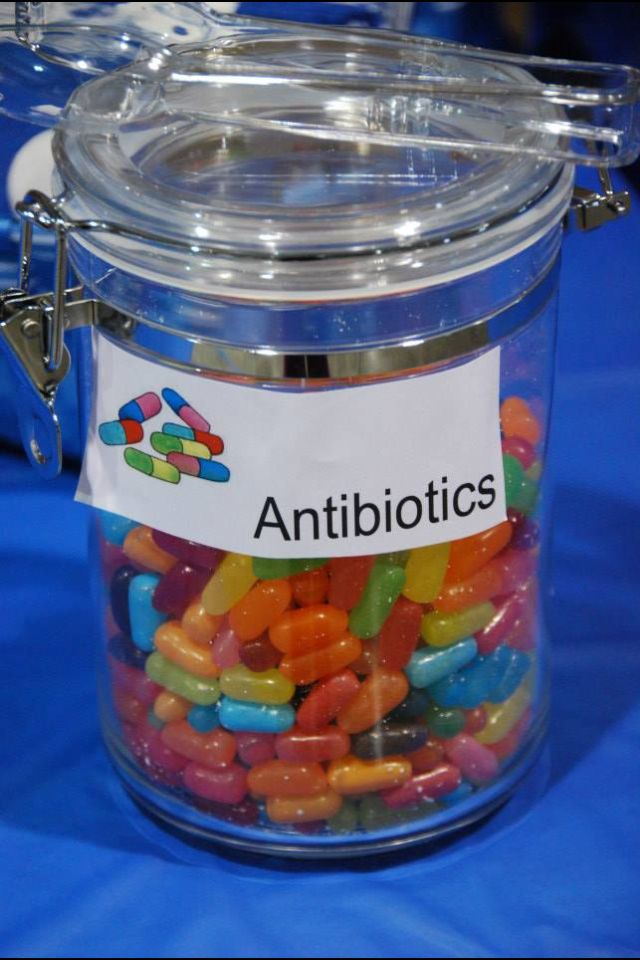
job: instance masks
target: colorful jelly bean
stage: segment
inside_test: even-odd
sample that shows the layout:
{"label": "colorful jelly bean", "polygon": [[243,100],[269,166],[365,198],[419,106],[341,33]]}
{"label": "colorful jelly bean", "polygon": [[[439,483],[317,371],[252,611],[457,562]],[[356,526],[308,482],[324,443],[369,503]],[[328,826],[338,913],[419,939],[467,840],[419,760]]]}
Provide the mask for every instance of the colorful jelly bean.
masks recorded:
{"label": "colorful jelly bean", "polygon": [[253,571],[256,579],[268,580],[275,579],[282,579],[298,573],[307,572],[323,567],[327,563],[327,559],[312,558],[308,559],[276,559],[253,557]]}
{"label": "colorful jelly bean", "polygon": [[503,434],[507,437],[522,437],[534,446],[538,443],[541,437],[541,427],[530,407],[524,399],[516,396],[511,396],[504,400],[500,408],[500,419]]}
{"label": "colorful jelly bean", "polygon": [[348,633],[337,641],[312,652],[297,656],[285,655],[281,661],[279,667],[280,672],[295,684],[308,684],[332,673],[336,673],[354,661],[359,655],[362,649],[360,640]]}
{"label": "colorful jelly bean", "polygon": [[216,768],[230,764],[236,753],[235,739],[232,734],[219,728],[206,733],[201,733],[194,729],[188,721],[182,720],[166,724],[162,731],[163,742],[175,752],[204,766]]}
{"label": "colorful jelly bean", "polygon": [[416,803],[424,799],[438,800],[442,797],[453,792],[459,785],[461,781],[461,774],[459,769],[451,764],[442,764],[429,771],[414,775],[400,786],[382,792],[381,796],[385,804],[393,808],[402,808]]}
{"label": "colorful jelly bean", "polygon": [[329,645],[339,640],[347,631],[348,616],[346,612],[327,604],[320,604],[289,611],[281,615],[269,630],[269,636],[272,643],[279,650],[294,657]]}
{"label": "colorful jelly bean", "polygon": [[498,762],[494,754],[485,746],[472,737],[466,734],[460,734],[453,738],[445,741],[445,751],[451,763],[458,767],[463,777],[474,784],[482,784],[494,778],[498,771]]}
{"label": "colorful jelly bean", "polygon": [[428,645],[441,647],[450,646],[480,630],[490,622],[495,614],[495,608],[490,602],[484,602],[453,613],[431,612],[424,615],[421,625],[421,635]]}
{"label": "colorful jelly bean", "polygon": [[355,795],[383,790],[399,786],[409,780],[412,774],[411,762],[402,757],[388,757],[377,760],[362,760],[351,755],[331,762],[327,771],[327,779],[331,788],[341,795]]}
{"label": "colorful jelly bean", "polygon": [[[167,456],[167,466],[176,471],[178,475],[182,474],[203,479],[210,481],[223,483],[228,481],[230,477],[230,471],[223,463],[184,452],[169,452]],[[209,451],[203,446],[209,456]]]}
{"label": "colorful jelly bean", "polygon": [[155,416],[160,412],[161,406],[160,398],[153,392],[147,392],[126,403],[119,408],[118,415],[119,419],[131,419],[141,423]]}
{"label": "colorful jelly bean", "polygon": [[500,740],[492,744],[487,745],[489,750],[493,753],[497,760],[501,762],[511,756],[517,749],[524,735],[529,727],[531,719],[531,710],[529,707],[525,712],[520,719],[510,731]]}
{"label": "colorful jelly bean", "polygon": [[149,678],[156,683],[194,703],[205,705],[210,705],[218,700],[220,693],[218,680],[214,677],[207,677],[195,675],[163,656],[160,652],[156,651],[148,657],[145,668]]}
{"label": "colorful jelly bean", "polygon": [[468,578],[477,572],[506,547],[512,536],[512,525],[507,520],[478,534],[458,540],[452,543],[444,584],[455,583]]}
{"label": "colorful jelly bean", "polygon": [[110,595],[111,611],[118,628],[123,634],[130,636],[131,631],[129,607],[129,591],[131,582],[139,574],[139,570],[130,565],[125,565],[117,570],[113,575],[110,586]]}
{"label": "colorful jelly bean", "polygon": [[153,706],[153,711],[158,718],[165,723],[173,721],[182,720],[186,718],[192,706],[190,702],[184,698],[165,690],[156,697]]}
{"label": "colorful jelly bean", "polygon": [[254,572],[252,558],[241,554],[228,553],[220,564],[202,592],[202,602],[205,609],[210,615],[220,615],[228,612],[248,591],[253,585],[257,578]]}
{"label": "colorful jelly bean", "polygon": [[109,543],[116,546],[122,546],[127,535],[130,531],[138,525],[136,522],[116,514],[105,511],[99,510],[98,513],[100,529],[103,537]]}
{"label": "colorful jelly bean", "polygon": [[389,616],[385,622],[379,634],[377,644],[377,660],[379,665],[391,670],[400,670],[407,666],[420,638],[420,630],[423,612],[421,605],[410,600],[401,595],[396,602]]}
{"label": "colorful jelly bean", "polygon": [[157,628],[163,623],[166,618],[165,614],[157,611],[153,605],[154,593],[160,582],[160,577],[156,574],[141,574],[131,579],[128,595],[131,636],[134,642],[142,651],[151,652],[154,648],[154,635]]}
{"label": "colorful jelly bean", "polygon": [[295,763],[322,762],[334,760],[346,755],[350,748],[350,738],[344,731],[335,726],[329,725],[313,732],[306,732],[295,726],[290,730],[277,736],[275,742],[275,748],[278,758],[285,761]]}
{"label": "colorful jelly bean", "polygon": [[192,641],[200,645],[205,646],[212,644],[213,640],[221,626],[223,618],[219,616],[212,616],[206,612],[199,598],[188,605],[181,618],[181,625]]}
{"label": "colorful jelly bean", "polygon": [[369,556],[360,557],[335,558],[331,560],[328,565],[330,580],[328,600],[332,606],[349,611],[358,604],[367,582],[375,561],[375,557]]}
{"label": "colorful jelly bean", "polygon": [[521,464],[526,471],[535,462],[536,456],[535,450],[532,444],[524,438],[519,436],[510,436],[502,440],[502,449],[503,453],[515,457]]}
{"label": "colorful jelly bean", "polygon": [[240,642],[225,618],[222,623],[212,643],[212,655],[214,661],[222,670],[237,665],[240,661]]}
{"label": "colorful jelly bean", "polygon": [[177,416],[189,427],[206,432],[210,432],[210,424],[193,408],[188,403],[179,393],[169,387],[162,390],[162,396],[165,401]]}
{"label": "colorful jelly bean", "polygon": [[146,653],[133,643],[130,637],[125,634],[116,634],[110,637],[107,647],[109,655],[119,661],[125,664],[143,671],[146,659]]}
{"label": "colorful jelly bean", "polygon": [[[473,735],[479,734],[485,728],[488,718],[488,713],[484,706],[480,706],[475,708],[464,711],[465,717],[463,732]],[[480,737],[476,738],[482,742]]]}
{"label": "colorful jelly bean", "polygon": [[294,725],[295,717],[295,712],[289,704],[275,705],[238,700],[225,696],[221,700],[219,708],[220,723],[227,729],[233,731],[244,731],[262,733],[278,733],[288,730]]}
{"label": "colorful jelly bean", "polygon": [[478,742],[488,745],[492,745],[503,739],[518,722],[530,705],[531,701],[530,691],[524,686],[519,686],[511,696],[501,703],[497,704],[488,704],[485,711],[486,715],[486,720],[483,726],[476,735]]}
{"label": "colorful jelly bean", "polygon": [[223,452],[224,448],[224,443],[221,437],[217,435],[194,429],[185,425],[170,423],[164,423],[162,429],[162,433],[166,435],[190,441],[195,441],[200,444],[206,446],[210,454],[214,456]]}
{"label": "colorful jelly bean", "polygon": [[156,610],[177,618],[181,617],[189,604],[195,597],[199,596],[203,588],[209,581],[211,577],[211,571],[178,560],[162,578],[155,592],[153,599],[153,604]]}
{"label": "colorful jelly bean", "polygon": [[537,484],[533,479],[526,475],[521,463],[517,458],[509,454],[503,454],[503,461],[505,484],[505,494],[507,506],[517,509],[526,514],[531,513],[535,506],[538,491]]}
{"label": "colorful jelly bean", "polygon": [[325,792],[306,797],[268,797],[266,803],[266,810],[268,818],[274,823],[289,824],[295,824],[320,821],[334,817],[342,807],[342,797],[332,790],[326,790]]}
{"label": "colorful jelly bean", "polygon": [[290,576],[290,581],[294,602],[300,606],[323,604],[327,599],[330,581],[327,567],[323,567]]}
{"label": "colorful jelly bean", "polygon": [[425,724],[403,724],[385,723],[352,737],[351,747],[353,754],[361,759],[377,759],[390,755],[409,753],[421,747],[426,743],[429,733]]}
{"label": "colorful jelly bean", "polygon": [[422,747],[409,753],[407,757],[410,760],[413,772],[415,774],[429,771],[440,765],[444,759],[444,749],[440,740],[429,739]]}
{"label": "colorful jelly bean", "polygon": [[414,653],[406,669],[407,677],[414,688],[424,688],[453,673],[473,660],[477,653],[477,643],[472,637],[466,639],[447,647],[436,648],[430,647],[424,647]]}
{"label": "colorful jelly bean", "polygon": [[360,683],[354,672],[349,669],[345,669],[318,682],[307,695],[298,709],[296,720],[298,725],[302,731],[309,733],[319,731],[336,718],[340,711],[350,703],[357,693],[360,687]]}
{"label": "colorful jelly bean", "polygon": [[163,551],[188,564],[214,571],[224,556],[224,552],[216,548],[206,546],[153,529],[152,534],[153,540]]}
{"label": "colorful jelly bean", "polygon": [[279,579],[258,583],[233,606],[229,613],[229,623],[231,627],[242,642],[256,639],[278,621],[290,605],[292,596],[291,584],[286,580]]}
{"label": "colorful jelly bean", "polygon": [[117,688],[113,690],[113,703],[117,716],[123,721],[130,724],[138,724],[146,717],[148,710],[146,705],[126,691]]}
{"label": "colorful jelly bean", "polygon": [[447,543],[412,549],[405,569],[406,579],[402,592],[404,596],[417,603],[431,603],[440,591],[446,572],[451,546]]}
{"label": "colorful jelly bean", "polygon": [[185,787],[193,793],[208,800],[223,804],[238,804],[245,798],[247,791],[246,783],[247,775],[246,770],[237,763],[232,763],[227,766],[213,769],[194,762],[186,764],[183,773],[183,780]]}
{"label": "colorful jelly bean", "polygon": [[425,712],[424,719],[432,736],[441,739],[445,739],[453,737],[464,730],[466,719],[464,712],[461,709],[441,707],[435,703],[431,703]]}
{"label": "colorful jelly bean", "polygon": [[242,664],[250,670],[254,672],[263,672],[277,667],[280,662],[282,655],[271,643],[266,634],[253,640],[246,641],[239,646],[239,657]]}
{"label": "colorful jelly bean", "polygon": [[102,442],[108,445],[116,445],[135,444],[142,440],[144,434],[143,429],[139,422],[129,419],[125,419],[101,423],[98,429],[98,433]]}
{"label": "colorful jelly bean", "polygon": [[403,722],[414,719],[421,716],[425,711],[430,699],[428,694],[425,690],[411,687],[407,695],[399,705],[390,712],[388,719],[393,722]]}
{"label": "colorful jelly bean", "polygon": [[153,705],[158,694],[162,692],[162,687],[144,672],[119,661],[111,661],[111,668],[114,687],[130,694],[148,707]]}
{"label": "colorful jelly bean", "polygon": [[439,798],[438,801],[441,806],[448,807],[453,806],[467,799],[474,791],[474,787],[469,781],[463,780],[455,790]]}
{"label": "colorful jelly bean", "polygon": [[154,541],[152,530],[145,526],[137,526],[128,533],[123,544],[123,551],[130,560],[151,571],[163,574],[168,572],[176,562],[176,558],[159,547]]}
{"label": "colorful jelly bean", "polygon": [[372,727],[403,701],[408,691],[409,685],[404,674],[399,671],[391,671],[381,668],[372,673],[361,685],[354,698],[338,713],[337,724],[349,733],[358,733]]}
{"label": "colorful jelly bean", "polygon": [[248,766],[254,766],[265,762],[275,757],[275,744],[276,738],[274,734],[270,733],[242,732],[236,732],[236,745],[238,756],[242,762]]}
{"label": "colorful jelly bean", "polygon": [[158,627],[155,633],[154,640],[155,647],[164,658],[184,670],[199,677],[208,678],[213,678],[220,675],[220,669],[213,660],[210,648],[193,643],[178,621],[166,621]]}
{"label": "colorful jelly bean", "polygon": [[187,714],[186,718],[190,726],[196,731],[200,733],[208,733],[217,728],[220,724],[218,713],[217,704],[209,706],[196,705],[191,706]]}
{"label": "colorful jelly bean", "polygon": [[294,692],[294,685],[279,670],[273,669],[258,673],[250,670],[242,664],[223,670],[220,679],[220,686],[221,692],[235,700],[249,701],[255,703],[278,705],[288,703]]}
{"label": "colorful jelly bean", "polygon": [[511,632],[519,621],[523,613],[523,608],[526,601],[523,595],[519,593],[514,593],[507,595],[494,603],[495,613],[491,620],[480,630],[475,632],[475,637],[479,653],[483,655],[490,653],[500,644],[507,641]]}
{"label": "colorful jelly bean", "polygon": [[278,759],[273,759],[252,767],[248,774],[247,783],[249,790],[256,795],[269,797],[280,797],[293,796],[298,797],[324,793],[327,789],[327,778],[323,768],[318,762],[300,763],[291,763]]}
{"label": "colorful jelly bean", "polygon": [[401,592],[405,582],[405,572],[403,568],[398,566],[382,564],[376,564],[372,569],[363,592],[357,604],[351,611],[349,617],[349,629],[355,636],[365,639],[376,636],[383,626]]}
{"label": "colorful jelly bean", "polygon": [[173,465],[165,460],[154,457],[135,447],[127,447],[124,451],[124,457],[125,461],[131,468],[148,476],[159,479],[163,481],[175,484],[180,483],[180,471]]}

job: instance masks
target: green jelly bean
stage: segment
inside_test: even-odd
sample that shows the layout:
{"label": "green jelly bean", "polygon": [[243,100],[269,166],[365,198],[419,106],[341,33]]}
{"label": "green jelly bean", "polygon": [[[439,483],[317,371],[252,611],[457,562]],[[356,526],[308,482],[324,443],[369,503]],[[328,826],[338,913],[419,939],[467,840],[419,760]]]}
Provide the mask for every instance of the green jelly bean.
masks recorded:
{"label": "green jelly bean", "polygon": [[382,564],[389,564],[405,568],[410,553],[409,549],[404,551],[398,551],[379,555],[376,559],[376,562]]}
{"label": "green jelly bean", "polygon": [[535,507],[538,491],[536,480],[526,474],[522,465],[517,458],[506,453],[503,457],[505,483],[505,493],[507,505],[526,514],[531,513]]}
{"label": "green jelly bean", "polygon": [[436,737],[444,739],[452,738],[462,731],[465,725],[465,716],[463,711],[455,708],[440,708],[435,703],[431,703],[424,714],[424,718],[431,734]]}
{"label": "green jelly bean", "polygon": [[161,480],[172,483],[180,483],[180,472],[175,466],[165,461],[161,460],[133,447],[127,447],[124,452],[124,458],[127,464],[137,471]]}
{"label": "green jelly bean", "polygon": [[156,651],[147,658],[145,666],[146,672],[150,679],[166,688],[171,692],[183,697],[193,703],[205,706],[211,705],[219,699],[220,691],[218,679],[195,676],[167,659],[163,655]]}
{"label": "green jelly bean", "polygon": [[376,636],[380,631],[391,611],[405,583],[405,573],[402,567],[382,563],[375,565],[372,569],[360,600],[350,613],[349,622],[349,630],[357,637],[367,639]]}
{"label": "green jelly bean", "polygon": [[323,566],[328,562],[328,558],[277,559],[253,557],[253,570],[256,577],[260,579],[279,579],[300,573],[317,569]]}
{"label": "green jelly bean", "polygon": [[431,800],[423,801],[422,803],[398,809],[392,809],[385,804],[381,797],[373,794],[362,799],[359,809],[359,823],[364,830],[368,831],[405,823],[415,819],[427,817],[438,812],[437,804]]}
{"label": "green jelly bean", "polygon": [[358,805],[352,801],[344,800],[340,810],[333,816],[327,820],[327,826],[332,833],[341,834],[348,834],[353,832],[357,829],[358,823]]}

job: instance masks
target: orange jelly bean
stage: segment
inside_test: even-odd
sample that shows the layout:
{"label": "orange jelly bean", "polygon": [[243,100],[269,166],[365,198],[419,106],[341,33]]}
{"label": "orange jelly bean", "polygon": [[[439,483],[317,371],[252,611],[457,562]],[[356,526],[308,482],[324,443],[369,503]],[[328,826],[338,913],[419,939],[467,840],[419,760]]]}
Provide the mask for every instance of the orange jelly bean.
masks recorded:
{"label": "orange jelly bean", "polygon": [[347,633],[336,642],[315,651],[298,656],[285,656],[280,663],[279,668],[280,672],[295,684],[309,684],[321,678],[341,670],[352,662],[360,655],[362,648],[360,640]]}
{"label": "orange jelly bean", "polygon": [[295,797],[268,797],[266,803],[266,812],[270,820],[275,823],[298,823],[313,822],[327,819],[339,812],[343,802],[342,797],[333,790],[327,790],[324,792],[313,796]]}
{"label": "orange jelly bean", "polygon": [[216,677],[220,674],[220,670],[213,660],[210,647],[203,647],[193,642],[177,620],[165,622],[158,627],[154,636],[154,642],[157,649],[164,657],[190,673],[204,677]]}
{"label": "orange jelly bean", "polygon": [[505,521],[478,534],[451,542],[448,566],[445,574],[444,585],[459,582],[473,575],[483,567],[511,541],[513,526],[509,521]]}
{"label": "orange jelly bean", "polygon": [[350,738],[348,734],[337,726],[329,725],[313,732],[306,732],[297,727],[277,735],[275,741],[275,747],[277,755],[281,760],[294,763],[317,762],[323,762],[337,759],[346,755],[350,748]]}
{"label": "orange jelly bean", "polygon": [[240,641],[247,641],[256,639],[278,620],[291,603],[292,589],[288,581],[284,579],[274,579],[260,582],[251,589],[232,607],[229,613],[229,624]]}
{"label": "orange jelly bean", "polygon": [[123,544],[123,551],[130,560],[147,569],[160,573],[167,573],[177,562],[175,557],[158,547],[153,538],[151,528],[144,526],[140,526],[132,529],[127,535]]}
{"label": "orange jelly bean", "polygon": [[184,719],[193,705],[191,702],[182,697],[167,690],[163,690],[156,698],[154,702],[153,709],[154,713],[158,719],[166,723]]}
{"label": "orange jelly bean", "polygon": [[223,617],[208,614],[199,598],[188,606],[181,619],[181,625],[192,641],[202,646],[210,644],[219,630]]}
{"label": "orange jelly bean", "polygon": [[519,397],[513,396],[506,399],[500,407],[500,418],[502,431],[506,437],[518,436],[523,438],[533,445],[537,444],[541,437],[541,429],[540,424],[525,400]]}
{"label": "orange jelly bean", "polygon": [[301,763],[290,763],[283,760],[273,759],[252,767],[248,774],[247,783],[250,791],[256,795],[272,797],[283,797],[290,796],[301,797],[324,793],[327,788],[327,779],[324,771],[319,762]]}
{"label": "orange jelly bean", "polygon": [[236,750],[236,745],[234,735],[219,728],[207,733],[201,733],[194,730],[186,719],[169,723],[161,730],[162,741],[175,752],[206,767],[213,768],[226,766],[233,761]]}
{"label": "orange jelly bean", "polygon": [[332,644],[344,635],[347,629],[348,617],[347,612],[327,604],[319,604],[285,612],[269,630],[269,636],[272,644],[284,653],[293,656],[298,656]]}
{"label": "orange jelly bean", "polygon": [[484,602],[502,593],[503,578],[501,569],[494,561],[487,564],[473,575],[459,582],[450,584],[444,587],[441,593],[433,602],[433,606],[436,611],[444,613],[452,613]]}
{"label": "orange jelly bean", "polygon": [[320,604],[326,601],[329,588],[329,578],[326,567],[316,569],[291,576],[290,581],[295,602],[300,606],[306,606]]}
{"label": "orange jelly bean", "polygon": [[410,761],[404,757],[392,756],[380,760],[366,761],[350,755],[342,759],[336,760],[329,765],[327,776],[331,788],[341,795],[353,795],[377,791],[404,784],[412,775],[412,767]]}
{"label": "orange jelly bean", "polygon": [[371,727],[402,702],[409,690],[409,683],[403,672],[378,668],[371,673],[361,685],[359,691],[346,707],[337,715],[337,724],[348,733],[359,733]]}

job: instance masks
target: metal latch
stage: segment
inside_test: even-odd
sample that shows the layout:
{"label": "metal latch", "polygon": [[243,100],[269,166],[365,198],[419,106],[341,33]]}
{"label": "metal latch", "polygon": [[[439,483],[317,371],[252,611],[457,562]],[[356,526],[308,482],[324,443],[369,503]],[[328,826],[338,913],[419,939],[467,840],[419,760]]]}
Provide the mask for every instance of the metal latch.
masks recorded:
{"label": "metal latch", "polygon": [[582,187],[574,187],[570,210],[573,215],[573,221],[579,230],[586,231],[594,229],[625,215],[629,212],[631,205],[631,199],[628,191],[614,191],[609,171],[606,167],[598,167],[598,174],[603,192],[592,191]]}

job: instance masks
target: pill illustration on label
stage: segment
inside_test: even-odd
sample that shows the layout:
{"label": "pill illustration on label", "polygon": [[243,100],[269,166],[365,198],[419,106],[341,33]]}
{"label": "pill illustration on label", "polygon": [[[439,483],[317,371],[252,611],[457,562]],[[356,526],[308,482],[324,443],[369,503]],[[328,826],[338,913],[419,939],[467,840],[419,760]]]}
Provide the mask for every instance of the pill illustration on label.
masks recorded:
{"label": "pill illustration on label", "polygon": [[183,424],[165,423],[162,428],[162,433],[174,437],[186,440],[192,440],[205,445],[209,450],[212,455],[217,455],[223,452],[224,448],[224,442],[220,436],[203,431],[194,429]]}
{"label": "pill illustration on label", "polygon": [[150,455],[142,451],[132,447],[127,447],[124,452],[124,458],[127,464],[135,470],[152,477],[172,483],[176,484],[180,482],[181,475],[179,470],[170,463]]}
{"label": "pill illustration on label", "polygon": [[206,432],[210,432],[210,425],[201,414],[191,407],[183,397],[171,388],[163,388],[162,393],[162,397],[180,419],[195,430]]}
{"label": "pill illustration on label", "polygon": [[230,471],[226,466],[216,461],[210,460],[204,460],[200,458],[182,453],[174,452],[168,454],[167,459],[169,464],[175,467],[183,474],[216,482],[227,482],[230,477]]}
{"label": "pill illustration on label", "polygon": [[140,441],[143,437],[143,429],[141,425],[137,420],[129,419],[121,419],[100,424],[98,430],[100,438],[105,445],[122,445],[136,443]]}
{"label": "pill illustration on label", "polygon": [[125,403],[118,411],[118,418],[121,420],[134,420],[141,423],[157,415],[160,411],[161,407],[161,403],[160,399],[156,393],[150,391]]}

